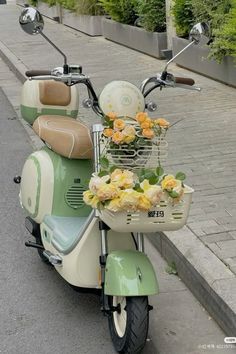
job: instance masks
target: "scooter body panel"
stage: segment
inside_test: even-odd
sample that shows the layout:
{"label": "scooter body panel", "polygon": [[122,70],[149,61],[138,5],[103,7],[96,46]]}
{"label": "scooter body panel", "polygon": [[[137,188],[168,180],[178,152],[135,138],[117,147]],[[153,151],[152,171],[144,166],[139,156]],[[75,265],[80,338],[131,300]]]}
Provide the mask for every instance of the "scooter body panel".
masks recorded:
{"label": "scooter body panel", "polygon": [[[71,97],[70,102],[66,106],[53,104],[53,101],[49,104],[46,105],[41,102],[40,97],[39,86],[40,80],[26,80],[23,86],[21,97],[21,114],[24,120],[25,120],[32,125],[37,118],[42,115],[56,115],[67,116],[72,118],[76,118],[78,114],[79,100],[78,92],[76,87],[74,86],[70,88],[70,93]],[[59,83],[53,83],[56,85]]]}
{"label": "scooter body panel", "polygon": [[153,266],[147,256],[143,253],[137,251],[131,250],[119,250],[113,252],[108,255],[106,267],[105,292],[106,295],[121,296],[144,296],[153,295],[158,293],[158,284]]}
{"label": "scooter body panel", "polygon": [[83,193],[88,187],[88,182],[93,170],[92,160],[71,160],[58,155],[45,146],[42,150],[35,152],[28,157],[23,168],[21,182],[20,198],[21,204],[26,211],[37,223],[41,223],[46,215],[51,215],[69,217],[86,217],[91,213],[91,208],[84,204],[83,199]]}
{"label": "scooter body panel", "polygon": [[[55,268],[60,275],[69,283],[75,286],[87,288],[100,288],[101,286],[99,257],[101,253],[101,243],[98,218],[93,217],[91,221],[83,234],[79,236],[76,244],[74,244],[74,248],[67,254],[62,253],[56,246],[54,231],[48,227],[45,223],[42,223],[40,228],[41,230],[42,240],[44,248],[52,253],[52,254],[61,256],[62,262],[62,266],[55,266]],[[134,250],[135,246],[131,234],[127,233],[119,234],[110,230],[108,233],[108,243],[109,251],[120,250]]]}

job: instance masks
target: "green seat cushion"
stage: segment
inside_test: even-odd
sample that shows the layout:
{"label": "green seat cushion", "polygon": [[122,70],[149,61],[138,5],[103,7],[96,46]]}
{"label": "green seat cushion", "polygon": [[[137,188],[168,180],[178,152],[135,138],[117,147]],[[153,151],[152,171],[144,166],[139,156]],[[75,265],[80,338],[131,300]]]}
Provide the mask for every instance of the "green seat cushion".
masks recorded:
{"label": "green seat cushion", "polygon": [[60,252],[66,254],[70,252],[77,244],[83,235],[91,221],[93,216],[93,212],[87,217],[69,217],[49,216],[45,216],[44,221],[47,227],[51,229],[53,235],[51,241],[52,245]]}

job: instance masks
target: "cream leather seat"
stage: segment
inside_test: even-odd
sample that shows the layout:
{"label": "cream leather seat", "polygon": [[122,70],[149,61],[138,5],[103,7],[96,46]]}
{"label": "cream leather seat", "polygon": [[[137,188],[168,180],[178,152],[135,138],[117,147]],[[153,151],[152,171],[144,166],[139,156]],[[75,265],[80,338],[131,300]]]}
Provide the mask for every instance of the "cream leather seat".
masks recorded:
{"label": "cream leather seat", "polygon": [[68,117],[64,116],[50,115],[43,115],[36,119],[33,125],[33,129],[38,136],[55,152],[67,158],[74,159],[88,159],[92,158],[93,154],[93,146],[91,136],[89,130],[85,125],[80,122]]}

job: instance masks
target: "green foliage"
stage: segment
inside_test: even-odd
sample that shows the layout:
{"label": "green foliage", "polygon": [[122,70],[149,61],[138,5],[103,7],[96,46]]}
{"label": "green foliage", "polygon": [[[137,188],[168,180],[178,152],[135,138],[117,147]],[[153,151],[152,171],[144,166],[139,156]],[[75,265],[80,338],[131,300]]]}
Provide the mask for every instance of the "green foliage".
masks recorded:
{"label": "green foliage", "polygon": [[[101,15],[103,14],[103,10],[101,6],[100,5],[98,0],[43,0],[43,2],[46,2],[50,7],[59,4],[64,8],[75,12],[79,14],[80,15],[90,15],[92,16],[97,15]],[[34,3],[35,7],[37,4],[37,0],[30,0],[32,4]]]}
{"label": "green foliage", "polygon": [[100,0],[99,2],[100,4],[108,15],[110,15],[112,19],[118,22],[124,23],[127,24],[134,24],[137,17],[135,9],[136,7],[136,1],[138,0]]}
{"label": "green foliage", "polygon": [[195,21],[193,17],[192,6],[191,0],[176,0],[172,9],[172,14],[173,12],[176,28],[176,32],[179,37],[183,37],[185,38],[189,36],[189,32]]}
{"label": "green foliage", "polygon": [[77,0],[75,8],[77,13],[83,15],[93,15],[91,16],[97,15],[101,15],[104,13],[102,8],[100,5],[98,0]]}
{"label": "green foliage", "polygon": [[213,30],[213,35],[215,39],[211,46],[212,50],[211,51],[211,57],[212,57],[216,58],[218,62],[222,61],[222,60],[225,55],[229,55],[235,58],[236,60],[236,0],[232,0],[232,7],[229,12],[225,17],[225,20],[223,25]]}
{"label": "green foliage", "polygon": [[147,31],[156,32],[154,31],[161,32],[162,32],[166,30],[166,13],[165,0],[139,0],[136,5],[137,13],[140,18],[140,23]]}
{"label": "green foliage", "polygon": [[210,26],[211,33],[213,41],[210,45],[210,53],[209,57],[215,59],[219,62],[223,61],[224,56],[230,55],[231,56],[236,57],[236,0],[176,0],[173,9],[173,13],[177,30],[177,35],[183,37],[187,37],[190,29],[193,24],[199,22],[207,22]]}

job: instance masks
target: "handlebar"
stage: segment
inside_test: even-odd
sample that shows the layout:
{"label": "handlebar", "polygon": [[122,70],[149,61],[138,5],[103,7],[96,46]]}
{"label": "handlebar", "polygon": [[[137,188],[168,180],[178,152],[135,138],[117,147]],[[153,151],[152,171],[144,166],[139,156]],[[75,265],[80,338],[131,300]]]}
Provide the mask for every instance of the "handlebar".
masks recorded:
{"label": "handlebar", "polygon": [[49,70],[28,70],[30,71],[26,71],[25,74],[27,77],[42,76],[47,75],[51,75],[51,71]]}
{"label": "handlebar", "polygon": [[190,78],[178,77],[174,77],[176,85],[177,84],[182,84],[192,86],[196,83],[195,82],[194,80]]}

